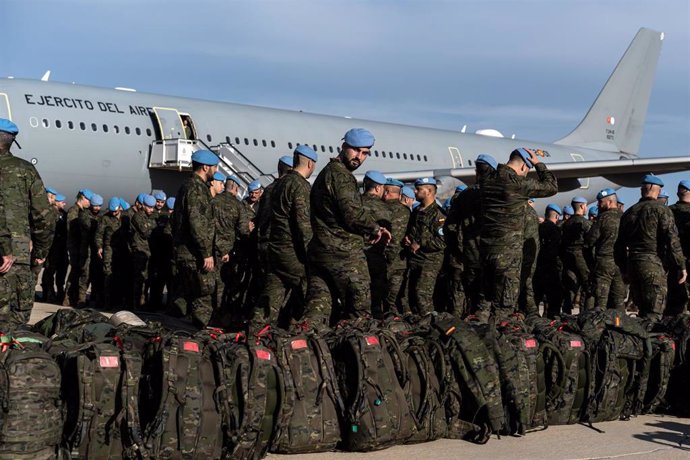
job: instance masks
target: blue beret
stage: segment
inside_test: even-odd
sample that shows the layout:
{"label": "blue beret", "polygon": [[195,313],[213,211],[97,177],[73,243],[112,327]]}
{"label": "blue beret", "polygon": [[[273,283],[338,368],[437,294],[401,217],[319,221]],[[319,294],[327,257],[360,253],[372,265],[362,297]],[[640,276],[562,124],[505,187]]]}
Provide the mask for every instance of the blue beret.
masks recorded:
{"label": "blue beret", "polygon": [[252,192],[262,188],[262,187],[261,183],[257,180],[255,180],[249,183],[247,188],[248,192]]}
{"label": "blue beret", "polygon": [[515,152],[516,153],[521,157],[529,169],[530,169],[534,166],[533,165],[530,160],[531,156],[527,149],[523,148],[519,148],[514,150],[511,154],[512,156]]}
{"label": "blue beret", "polygon": [[318,161],[318,156],[316,152],[310,147],[306,145],[300,145],[295,148],[294,153],[304,156],[309,159],[315,162]]}
{"label": "blue beret", "polygon": [[372,147],[375,142],[375,138],[373,134],[369,131],[363,128],[353,128],[347,131],[342,139],[347,144],[352,147],[358,148],[363,147]]}
{"label": "blue beret", "polygon": [[591,216],[597,216],[599,211],[598,206],[591,206],[588,211],[588,215]]}
{"label": "blue beret", "polygon": [[404,185],[404,183],[396,179],[391,178],[387,178],[386,181],[385,185],[388,186],[392,186],[401,187],[401,189]]}
{"label": "blue beret", "polygon": [[678,188],[685,188],[686,190],[690,190],[690,181],[686,180],[679,181]]}
{"label": "blue beret", "polygon": [[78,193],[82,195],[89,200],[91,199],[94,194],[90,189],[88,189],[84,188],[86,189],[80,189]]}
{"label": "blue beret", "polygon": [[536,199],[532,197],[528,197],[528,202],[534,202],[535,200]]}
{"label": "blue beret", "polygon": [[562,215],[562,213],[563,213],[561,209],[557,204],[551,203],[546,206],[546,210],[548,211],[549,210],[555,211],[557,214]]}
{"label": "blue beret", "polygon": [[136,202],[143,204],[144,200],[146,196],[146,194],[144,193],[139,193],[136,198]]}
{"label": "blue beret", "polygon": [[57,190],[52,187],[46,187],[45,189],[46,193],[47,193],[51,194],[56,195],[58,194]]}
{"label": "blue beret", "polygon": [[495,170],[497,169],[498,164],[495,158],[492,156],[488,154],[480,154],[475,161],[475,163],[482,163],[486,164],[490,166]]}
{"label": "blue beret", "polygon": [[104,201],[103,197],[97,194],[93,194],[91,198],[89,199],[91,206],[102,206],[104,202]]}
{"label": "blue beret", "polygon": [[616,191],[614,189],[610,188],[606,188],[602,190],[597,194],[597,200],[601,200],[601,199],[612,195],[616,195]]}
{"label": "blue beret", "polygon": [[409,198],[416,199],[414,191],[411,187],[407,186],[404,186],[402,189],[402,195],[407,197]]}
{"label": "blue beret", "polygon": [[387,180],[385,176],[381,173],[379,171],[371,170],[366,172],[364,177],[369,180],[379,185],[385,185]]}
{"label": "blue beret", "polygon": [[148,207],[154,207],[156,203],[155,197],[151,195],[145,195],[143,202],[144,205]]}
{"label": "blue beret", "polygon": [[658,197],[659,198],[669,198],[669,196],[667,192],[663,189],[662,189]]}
{"label": "blue beret", "polygon": [[120,203],[123,210],[127,210],[131,207],[129,203],[123,198],[120,197]]}
{"label": "blue beret", "polygon": [[415,201],[412,206],[412,209],[415,209],[419,207],[421,203],[417,201]]}
{"label": "blue beret", "polygon": [[563,215],[573,215],[574,213],[574,209],[569,205],[563,207]]}
{"label": "blue beret", "polygon": [[208,150],[197,150],[192,155],[192,161],[203,165],[214,166],[218,165],[219,161],[219,157],[213,152]]}
{"label": "blue beret", "polygon": [[8,119],[0,118],[0,131],[5,132],[16,135],[19,131],[17,125]]}
{"label": "blue beret", "polygon": [[572,204],[578,203],[582,203],[586,204],[588,203],[587,199],[581,196],[575,196],[571,201]]}
{"label": "blue beret", "polygon": [[174,209],[176,198],[174,197],[169,197],[166,201],[166,207],[171,210]]}
{"label": "blue beret", "polygon": [[452,202],[452,198],[450,197],[443,202],[442,208],[445,210],[448,210],[450,207]]}
{"label": "blue beret", "polygon": [[416,186],[427,185],[432,185],[436,186],[437,185],[437,181],[432,177],[424,177],[426,178],[421,178],[416,180],[414,185]]}
{"label": "blue beret", "polygon": [[118,210],[121,206],[121,202],[119,198],[117,197],[113,197],[109,200],[108,207],[109,211],[114,212]]}
{"label": "blue beret", "polygon": [[226,179],[226,176],[223,174],[219,172],[215,172],[213,176],[212,180],[217,181],[219,181],[224,183]]}
{"label": "blue beret", "polygon": [[64,195],[60,194],[56,194],[55,201],[58,202],[62,202],[66,201],[66,197]]}
{"label": "blue beret", "polygon": [[623,200],[619,197],[617,195],[617,203],[619,204],[623,204],[623,205],[625,204]]}
{"label": "blue beret", "polygon": [[241,186],[242,184],[241,180],[235,175],[231,175],[226,178],[226,182],[229,181],[231,181]]}
{"label": "blue beret", "polygon": [[467,186],[463,184],[460,184],[455,188],[455,192],[461,192],[467,189]]}
{"label": "blue beret", "polygon": [[161,201],[165,201],[167,197],[166,198],[166,194],[162,191],[156,191],[153,195],[156,200]]}
{"label": "blue beret", "polygon": [[286,155],[281,157],[280,156],[279,162],[290,167],[293,167],[293,156]]}
{"label": "blue beret", "polygon": [[651,174],[643,176],[642,184],[648,184],[657,185],[664,188],[664,184],[660,177]]}

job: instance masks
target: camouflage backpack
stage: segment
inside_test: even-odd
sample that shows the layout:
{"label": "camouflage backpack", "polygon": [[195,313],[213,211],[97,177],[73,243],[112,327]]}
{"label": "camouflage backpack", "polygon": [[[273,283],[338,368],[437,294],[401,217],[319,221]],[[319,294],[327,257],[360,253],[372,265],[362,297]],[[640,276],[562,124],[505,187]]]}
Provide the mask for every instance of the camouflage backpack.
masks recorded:
{"label": "camouflage backpack", "polygon": [[16,331],[14,337],[0,336],[0,459],[56,459],[62,432],[62,404],[60,400],[61,373],[59,367],[44,349],[44,344],[49,346],[49,339],[35,334]]}
{"label": "camouflage backpack", "polygon": [[399,346],[393,337],[382,333],[375,322],[363,320],[340,323],[328,338],[329,345],[334,362],[339,388],[343,398],[345,410],[342,416],[342,449],[350,451],[371,451],[406,442],[414,434],[414,424],[403,388],[400,381],[405,379],[407,374]]}
{"label": "camouflage backpack", "polygon": [[196,338],[184,333],[176,332],[162,338],[161,343],[151,342],[147,345],[143,372],[146,377],[146,387],[141,390],[147,402],[141,404],[148,413],[144,432],[146,449],[153,456],[159,458],[220,458],[222,447],[221,416],[216,403],[215,394],[218,385],[209,347],[205,342],[205,338]]}
{"label": "camouflage backpack", "polygon": [[270,452],[290,454],[317,452],[334,450],[340,439],[339,414],[343,413],[344,408],[333,366],[333,361],[325,339],[313,332],[298,332],[288,333],[274,330],[272,340],[278,363],[282,372],[285,392],[282,405],[282,414],[277,435]]}
{"label": "camouflage backpack", "polygon": [[670,375],[665,399],[671,412],[680,416],[690,416],[690,398],[687,397],[687,389],[690,388],[690,347],[688,346],[690,342],[690,315],[684,314],[677,317],[670,317],[664,320],[659,329],[667,331],[675,340],[675,358]]}
{"label": "camouflage backpack", "polygon": [[96,341],[104,341],[113,328],[106,316],[99,312],[91,309],[75,309],[65,308],[59,310],[38,322],[32,328],[32,330],[54,340],[70,340],[76,343],[82,343]]}
{"label": "camouflage backpack", "polygon": [[673,368],[676,351],[676,346],[674,340],[666,334],[662,333],[654,333],[650,335],[652,350],[649,375],[642,413],[649,413],[654,412],[659,406],[666,407],[665,396],[667,391],[672,368]]}
{"label": "camouflage backpack", "polygon": [[248,340],[244,334],[239,334],[222,336],[218,342],[212,344],[212,356],[219,380],[217,399],[222,418],[223,446],[223,458],[242,459],[258,459],[264,457],[275,439],[281,417],[281,409],[284,399],[284,384],[275,351],[263,342],[266,338]]}

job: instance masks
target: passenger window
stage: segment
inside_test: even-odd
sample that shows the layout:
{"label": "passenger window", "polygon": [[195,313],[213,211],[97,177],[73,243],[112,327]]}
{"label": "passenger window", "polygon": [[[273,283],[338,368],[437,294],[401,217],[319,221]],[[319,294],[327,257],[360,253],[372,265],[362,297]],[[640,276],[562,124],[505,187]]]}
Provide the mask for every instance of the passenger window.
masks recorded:
{"label": "passenger window", "polygon": [[55,123],[56,128],[61,129],[62,125],[61,121],[60,120],[56,120]]}
{"label": "passenger window", "polygon": [[130,129],[127,125],[125,128],[125,132],[128,136],[130,133]]}
{"label": "passenger window", "polygon": [[141,131],[139,127],[138,126],[135,130],[135,131],[137,135],[141,135]]}
{"label": "passenger window", "polygon": [[318,150],[318,148],[316,144],[313,145],[313,149],[316,153]]}
{"label": "passenger window", "polygon": [[80,129],[84,131],[85,129],[86,131],[86,126],[84,122],[80,122]]}
{"label": "passenger window", "polygon": [[68,129],[72,130],[74,129],[74,125],[72,121],[68,121]]}
{"label": "passenger window", "polygon": [[244,141],[245,145],[249,145],[249,141],[248,138],[244,138]]}
{"label": "passenger window", "polygon": [[288,146],[291,151],[293,149],[293,145],[292,142],[288,142]]}
{"label": "passenger window", "polygon": [[276,147],[276,145],[274,141],[272,140],[269,142],[271,143],[271,147],[274,148]]}
{"label": "passenger window", "polygon": [[338,153],[338,155],[341,151],[341,147],[337,146],[339,147],[336,147],[336,149]]}
{"label": "passenger window", "polygon": [[118,133],[119,135],[120,129],[118,125],[114,125],[114,131],[117,135]]}
{"label": "passenger window", "polygon": [[147,128],[146,131],[147,136],[151,137],[152,136],[152,132],[150,128]]}
{"label": "passenger window", "polygon": [[326,153],[325,152],[326,150],[324,146],[322,144],[321,147],[322,152]]}
{"label": "passenger window", "polygon": [[468,165],[471,166],[472,166],[472,160],[468,160]]}
{"label": "passenger window", "polygon": [[43,127],[45,128],[49,128],[50,124],[48,120],[49,119],[44,118],[42,121]]}
{"label": "passenger window", "polygon": [[262,140],[262,145],[263,147],[267,147],[267,143],[266,140]]}
{"label": "passenger window", "polygon": [[418,153],[417,156],[417,160],[421,162],[421,157]]}
{"label": "passenger window", "polygon": [[207,138],[208,142],[212,142],[212,136],[209,134],[207,134]]}
{"label": "passenger window", "polygon": [[377,150],[375,150],[374,153],[375,157],[379,157],[379,154]]}
{"label": "passenger window", "polygon": [[230,144],[231,142],[230,137],[228,136],[226,136],[226,143]]}
{"label": "passenger window", "polygon": [[425,162],[429,162],[428,161],[427,155],[423,155],[425,156],[423,157]]}
{"label": "passenger window", "polygon": [[236,137],[235,140],[235,144],[240,144],[240,140],[239,137]]}
{"label": "passenger window", "polygon": [[258,142],[257,139],[253,139],[253,142],[254,146],[258,146]]}
{"label": "passenger window", "polygon": [[108,127],[105,123],[103,126],[103,131],[107,133],[108,131]]}
{"label": "passenger window", "polygon": [[405,153],[403,153],[403,159],[407,160],[407,154]]}
{"label": "passenger window", "polygon": [[333,147],[331,146],[329,146],[329,152],[332,153],[333,153]]}
{"label": "passenger window", "polygon": [[97,130],[97,125],[94,123],[91,124],[92,131],[96,132]]}
{"label": "passenger window", "polygon": [[399,153],[400,152],[396,153],[396,158],[398,159],[402,158],[401,157]]}

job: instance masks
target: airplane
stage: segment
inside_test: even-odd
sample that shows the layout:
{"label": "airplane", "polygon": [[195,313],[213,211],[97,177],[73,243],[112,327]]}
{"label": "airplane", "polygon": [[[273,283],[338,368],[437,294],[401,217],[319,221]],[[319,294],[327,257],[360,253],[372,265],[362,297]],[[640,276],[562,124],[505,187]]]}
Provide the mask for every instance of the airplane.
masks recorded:
{"label": "airplane", "polygon": [[300,144],[311,145],[319,154],[318,170],[338,153],[341,136],[351,127],[364,127],[373,132],[377,140],[370,157],[356,174],[360,181],[366,170],[379,170],[387,176],[409,182],[422,177],[435,176],[441,184],[438,196],[449,195],[460,180],[470,185],[474,180],[474,159],[481,153],[491,154],[500,162],[506,161],[511,151],[519,147],[533,148],[558,178],[559,194],[540,203],[542,210],[548,201],[566,205],[573,195],[582,195],[592,202],[600,189],[638,185],[643,174],[676,172],[690,169],[690,156],[639,159],[639,148],[654,76],[664,34],[643,27],[636,35],[583,120],[570,134],[551,144],[503,137],[494,130],[471,134],[460,132],[261,107],[140,93],[128,88],[109,89],[53,82],[44,76],[42,81],[9,78],[0,80],[0,117],[11,119],[19,126],[20,149],[13,152],[35,164],[45,183],[68,196],[74,196],[79,188],[90,188],[105,196],[123,196],[130,199],[140,192],[163,190],[170,196],[174,195],[190,169],[192,152],[199,149],[213,149],[221,159],[220,169],[227,174],[235,172],[246,184],[258,178],[264,185],[275,179],[277,160]]}

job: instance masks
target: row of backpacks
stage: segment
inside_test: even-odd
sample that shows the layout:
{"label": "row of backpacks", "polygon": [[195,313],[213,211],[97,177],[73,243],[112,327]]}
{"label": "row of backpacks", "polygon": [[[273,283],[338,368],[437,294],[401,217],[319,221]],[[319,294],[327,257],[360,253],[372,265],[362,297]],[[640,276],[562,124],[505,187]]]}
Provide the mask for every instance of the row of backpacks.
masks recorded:
{"label": "row of backpacks", "polygon": [[673,410],[684,415],[690,414],[690,404],[684,394],[690,382],[690,364],[686,362],[690,320],[686,315],[653,325],[615,310],[597,310],[555,320],[538,319],[527,324],[519,315],[488,324],[441,314],[418,318],[391,318],[382,322],[365,319],[344,322],[331,330],[318,332],[297,326],[289,332],[266,328],[254,336],[211,329],[201,331],[154,321],[115,324],[97,311],[63,309],[26,330],[0,336],[0,459],[103,458],[159,459],[198,458],[258,459],[270,452],[290,454],[339,450],[368,451],[448,437],[484,444],[493,435],[519,435],[556,424],[589,423],[621,419],[657,410]]}

